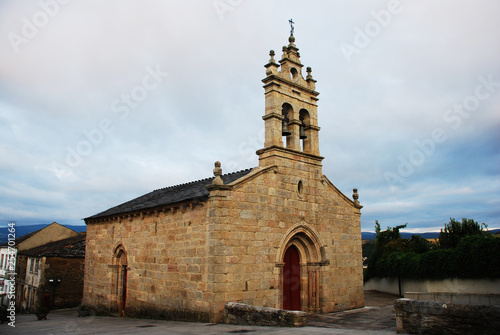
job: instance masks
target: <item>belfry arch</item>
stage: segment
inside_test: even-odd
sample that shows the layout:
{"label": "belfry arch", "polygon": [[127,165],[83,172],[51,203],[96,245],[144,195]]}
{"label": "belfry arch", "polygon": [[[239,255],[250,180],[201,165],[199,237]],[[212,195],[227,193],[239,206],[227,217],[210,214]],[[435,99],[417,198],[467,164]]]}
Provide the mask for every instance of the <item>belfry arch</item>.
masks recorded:
{"label": "belfry arch", "polygon": [[[329,263],[324,258],[324,247],[320,240],[318,233],[311,227],[304,224],[297,224],[288,230],[281,242],[281,246],[278,252],[276,266],[280,269],[279,274],[280,291],[279,308],[288,309],[297,309],[295,302],[299,300],[300,310],[313,313],[321,312],[320,300],[321,296],[320,285],[321,267]],[[292,268],[298,264],[299,270]],[[294,260],[298,256],[298,262]],[[287,264],[287,262],[292,262],[292,264]],[[289,302],[291,298],[294,302]]]}
{"label": "belfry arch", "polygon": [[311,144],[311,128],[309,127],[311,124],[310,116],[309,112],[305,109],[304,108],[299,111],[299,119],[300,123],[299,128],[299,138],[301,142],[302,151],[307,152],[311,152],[312,149]]}
{"label": "belfry arch", "polygon": [[[294,112],[293,108],[290,104],[286,102],[282,104],[281,109],[281,113],[283,118],[282,123],[282,134],[285,138],[284,145],[284,147],[291,148],[293,145],[293,138],[292,127],[290,123],[294,118]],[[286,131],[290,131],[287,134]]]}

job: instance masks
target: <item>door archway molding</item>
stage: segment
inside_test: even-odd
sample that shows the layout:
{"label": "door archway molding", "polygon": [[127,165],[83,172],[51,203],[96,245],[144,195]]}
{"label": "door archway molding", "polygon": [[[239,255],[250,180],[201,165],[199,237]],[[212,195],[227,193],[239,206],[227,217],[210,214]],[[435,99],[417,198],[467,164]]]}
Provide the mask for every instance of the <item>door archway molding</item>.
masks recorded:
{"label": "door archway molding", "polygon": [[320,291],[321,275],[321,267],[330,263],[325,258],[326,253],[325,248],[316,230],[303,222],[301,222],[291,227],[285,234],[280,243],[280,247],[276,257],[276,267],[278,270],[278,282],[280,283],[279,308],[283,308],[284,295],[283,290],[285,277],[284,268],[284,260],[285,254],[290,246],[294,246],[297,250],[299,254],[300,274],[300,309],[307,312],[316,313],[321,310],[320,299],[322,292]]}
{"label": "door archway molding", "polygon": [[325,244],[323,244],[316,230],[312,227],[303,222],[300,222],[289,228],[283,237],[280,243],[280,247],[276,256],[276,263],[278,267],[282,262],[286,250],[291,244],[295,245],[299,251],[301,258],[308,263],[323,263],[319,265],[325,265],[329,262],[326,260],[325,249]]}
{"label": "door archway molding", "polygon": [[112,305],[110,306],[112,311],[116,311],[120,313],[120,315],[124,315],[124,310],[126,305],[127,295],[127,275],[129,268],[128,254],[123,244],[120,242],[115,245],[113,249],[112,264],[110,267],[112,268],[111,285],[112,290],[111,295],[112,296],[111,303]]}

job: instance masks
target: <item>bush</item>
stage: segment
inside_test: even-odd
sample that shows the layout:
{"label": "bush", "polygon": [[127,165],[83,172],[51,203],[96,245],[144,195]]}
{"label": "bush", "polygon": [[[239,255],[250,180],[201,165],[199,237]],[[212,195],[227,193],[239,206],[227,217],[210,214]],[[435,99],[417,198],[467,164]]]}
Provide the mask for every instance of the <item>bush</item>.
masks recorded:
{"label": "bush", "polygon": [[457,267],[457,263],[454,251],[450,249],[444,249],[440,250],[432,250],[421,255],[420,264],[421,273],[419,278],[440,279],[451,278],[456,277],[457,272],[456,267]]}
{"label": "bush", "polygon": [[370,260],[367,273],[366,279],[374,277],[393,277],[400,276],[404,278],[419,279],[473,278],[500,278],[500,239],[484,236],[470,236],[461,240],[457,248],[432,250],[419,254],[412,251],[408,252],[403,252],[395,251],[387,253],[380,257]]}
{"label": "bush", "polygon": [[424,253],[430,251],[434,245],[426,239],[418,235],[412,235],[409,245],[409,250],[418,254]]}
{"label": "bush", "polygon": [[[457,222],[451,218],[450,225],[445,228],[446,242],[440,245],[439,249],[433,250],[433,244],[419,236],[413,235],[411,239],[401,239],[399,232],[400,226],[393,228],[388,227],[387,231],[382,232],[378,229],[377,236],[382,238],[377,239],[373,256],[369,260],[368,266],[365,276],[365,280],[374,277],[395,277],[400,276],[404,278],[419,279],[473,278],[500,278],[500,239],[492,237],[485,232],[472,220],[463,219],[462,223],[458,223],[462,228],[457,228]],[[444,248],[444,245],[453,245],[456,243],[455,247]],[[462,236],[464,232],[471,235]],[[461,236],[457,242],[457,236]]]}
{"label": "bush", "polygon": [[418,278],[422,278],[421,259],[420,255],[414,252],[408,252],[402,257],[401,262],[401,276],[405,278],[412,278],[416,279]]}
{"label": "bush", "polygon": [[454,250],[459,261],[457,263],[457,276],[465,278],[470,278],[485,277],[496,278],[500,277],[500,239],[487,236],[469,236],[462,239]]}

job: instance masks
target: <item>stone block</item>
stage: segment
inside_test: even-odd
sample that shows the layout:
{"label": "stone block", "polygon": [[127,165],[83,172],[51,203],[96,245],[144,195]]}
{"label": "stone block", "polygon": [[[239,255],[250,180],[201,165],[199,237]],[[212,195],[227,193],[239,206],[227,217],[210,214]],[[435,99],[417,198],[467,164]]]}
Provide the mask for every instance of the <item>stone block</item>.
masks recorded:
{"label": "stone block", "polygon": [[397,299],[395,305],[396,319],[397,329],[398,333],[423,334],[497,334],[500,327],[500,306],[480,306],[449,304],[438,302],[426,301],[407,299]]}
{"label": "stone block", "polygon": [[225,306],[225,323],[247,325],[270,326],[281,326],[302,327],[306,325],[306,319],[307,313],[299,311],[290,311],[267,307],[261,307],[238,303],[229,302]]}

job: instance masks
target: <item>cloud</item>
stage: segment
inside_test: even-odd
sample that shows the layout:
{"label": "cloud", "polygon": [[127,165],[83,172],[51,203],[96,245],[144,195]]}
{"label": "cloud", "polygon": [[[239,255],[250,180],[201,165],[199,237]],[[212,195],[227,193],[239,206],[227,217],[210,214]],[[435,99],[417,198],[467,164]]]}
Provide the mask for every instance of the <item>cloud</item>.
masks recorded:
{"label": "cloud", "polygon": [[[355,2],[319,2],[305,10],[303,1],[251,1],[231,2],[229,10],[218,12],[211,1],[71,1],[15,51],[9,38],[0,39],[0,164],[1,175],[0,220],[81,223],[80,219],[161,187],[211,176],[214,160],[221,160],[224,173],[259,165],[255,151],[263,146],[264,104],[262,82],[270,48],[280,57],[288,37],[290,16],[296,23],[295,36],[304,66],[312,66],[319,93],[320,153],[325,156],[323,172],[349,197],[354,187],[359,188],[363,229],[372,230],[375,219],[392,226],[408,222],[411,229],[428,229],[440,226],[451,217],[467,216],[494,226],[500,226],[498,209],[498,131],[500,124],[500,93],[494,84],[488,98],[481,101],[466,117],[453,111],[455,104],[465,104],[485,78],[500,82],[500,32],[496,15],[500,8],[496,1],[401,2],[401,10],[348,62],[341,48],[342,43],[354,44],[357,31],[362,31],[389,7],[389,1]],[[42,10],[38,1],[3,1],[0,5],[0,35],[22,34],[24,23]],[[125,116],[113,106],[142,85],[150,67],[169,74],[134,107],[129,107]],[[404,159],[414,170],[401,176],[398,169]],[[432,136],[440,128],[446,139],[438,143]],[[388,183],[387,172],[401,177],[395,184]],[[53,163],[69,168],[60,176]],[[435,141],[433,149],[424,144]]]}

